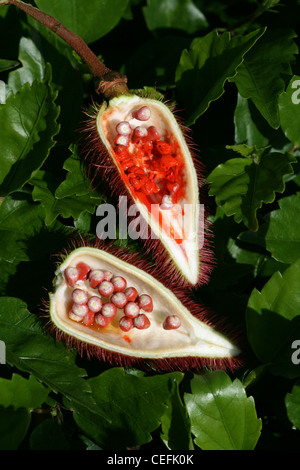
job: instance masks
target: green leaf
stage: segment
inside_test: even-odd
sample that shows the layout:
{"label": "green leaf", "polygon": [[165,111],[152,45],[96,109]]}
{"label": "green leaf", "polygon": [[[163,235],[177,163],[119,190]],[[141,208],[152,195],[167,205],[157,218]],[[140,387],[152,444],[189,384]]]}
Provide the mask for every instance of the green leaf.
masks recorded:
{"label": "green leaf", "polygon": [[[74,194],[70,196],[59,199],[56,197],[57,183],[56,178],[50,173],[44,171],[40,171],[37,176],[30,181],[34,186],[32,193],[33,201],[40,201],[45,211],[45,222],[47,226],[51,226],[59,215],[65,218],[73,217],[74,219],[78,219],[81,214],[86,211],[93,214],[96,206],[100,204],[102,200],[97,194],[92,194],[96,197],[91,197],[91,193],[87,193],[77,196]],[[62,196],[64,190],[68,187],[68,182],[63,190],[59,191],[60,196]]]}
{"label": "green leaf", "polygon": [[70,446],[70,443],[66,434],[63,430],[61,425],[56,421],[52,418],[48,418],[36,426],[33,430],[30,436],[30,450],[69,450]]}
{"label": "green leaf", "polygon": [[6,408],[0,407],[0,450],[16,450],[22,442],[26,435],[31,421],[31,416],[29,411],[21,408],[15,411],[12,407]]}
{"label": "green leaf", "polygon": [[205,29],[208,25],[206,18],[192,0],[148,0],[147,6],[143,8],[143,11],[148,29],[152,31],[161,28],[171,28],[185,31],[187,34],[192,34],[202,29]]}
{"label": "green leaf", "polygon": [[268,365],[270,371],[274,374],[289,378],[300,377],[299,365],[293,363],[292,358],[293,351],[292,346],[293,342],[299,339],[300,335],[300,293],[299,289],[300,269],[300,259],[299,259],[285,270],[283,274],[276,272],[264,286],[260,293],[256,288],[252,291],[248,303],[246,315],[248,340],[254,352],[261,362]]}
{"label": "green leaf", "polygon": [[59,113],[59,109],[54,102],[56,95],[51,89],[50,69],[47,81],[42,83],[35,81],[32,85],[25,83],[17,94],[12,94],[7,97],[6,103],[0,105],[0,120],[2,124],[0,130],[1,151],[0,160],[1,171],[0,182],[0,194],[5,195],[22,188],[24,185],[42,165],[48,157],[50,150],[54,144],[53,138],[59,132],[59,127],[56,121]]}
{"label": "green leaf", "polygon": [[109,418],[110,422],[104,422],[97,414],[88,412],[77,406],[74,412],[74,418],[78,426],[82,429],[86,436],[91,438],[97,444],[106,449],[123,449],[140,445],[151,441],[151,432],[157,429],[166,410],[166,403],[170,395],[170,385],[172,381],[180,381],[183,375],[178,372],[150,377],[142,377],[127,373],[122,368],[114,368],[104,372],[99,376],[88,379],[96,404]]}
{"label": "green leaf", "polygon": [[36,0],[35,2],[39,9],[59,20],[63,25],[81,37],[85,42],[90,43],[95,41],[104,36],[118,24],[123,15],[126,10],[129,0],[103,0],[99,2],[99,0],[64,0],[64,3],[59,0],[53,0],[50,2],[47,0]]}
{"label": "green leaf", "polygon": [[175,380],[172,384],[172,390],[169,398],[167,402],[167,409],[161,420],[162,433],[161,438],[169,450],[193,450],[194,448],[191,436],[191,432],[189,419],[185,405],[182,402],[179,391],[179,384]]}
{"label": "green leaf", "polygon": [[50,389],[46,387],[38,381],[36,380],[34,376],[29,376],[29,380],[17,374],[13,374],[11,380],[0,378],[0,406],[7,407],[11,406],[16,409],[19,408],[23,408],[32,409],[37,408],[44,403],[50,391]]}
{"label": "green leaf", "polygon": [[182,101],[188,114],[187,125],[191,125],[196,121],[198,117],[206,111],[211,101],[216,100],[224,93],[224,85],[227,80],[235,76],[237,68],[243,60],[244,56],[264,33],[264,29],[260,29],[245,36],[236,35],[231,37],[229,33],[218,34],[215,30],[203,37],[194,39],[190,47],[189,51],[185,50],[182,53],[181,58],[176,71],[175,81]]}
{"label": "green leaf", "polygon": [[46,69],[46,65],[44,60],[39,50],[31,39],[22,37],[19,44],[19,53],[18,58],[22,65],[22,67],[20,67],[16,70],[10,72],[8,79],[8,88],[14,93],[20,91],[25,83],[33,84],[35,80],[42,82],[45,78]]}
{"label": "green leaf", "polygon": [[79,156],[77,146],[71,146],[72,155],[65,160],[63,168],[68,172],[65,180],[57,188],[55,192],[55,198],[61,199],[72,196],[80,196],[89,195],[93,198],[97,198],[98,196],[96,192],[92,188],[91,183],[87,177],[85,171],[82,167],[82,161]]}
{"label": "green leaf", "polygon": [[[39,380],[56,392],[62,394],[76,403],[81,403],[83,407],[94,409],[94,401],[91,395],[91,390],[87,382],[84,378],[87,373],[76,365],[76,354],[66,350],[66,346],[61,343],[56,343],[53,337],[46,333],[37,316],[29,312],[25,303],[18,298],[2,297],[0,300],[0,322],[1,340],[5,342],[6,348],[6,359],[7,363],[18,368],[20,370],[32,374]],[[98,414],[103,414],[100,409]]]}
{"label": "green leaf", "polygon": [[0,59],[0,73],[5,71],[10,70],[18,66],[19,64],[19,62],[12,60]]}
{"label": "green leaf", "polygon": [[275,259],[283,263],[293,263],[296,259],[300,258],[300,217],[297,209],[300,205],[300,191],[297,194],[283,198],[278,201],[280,208],[268,214],[266,218],[266,223],[261,226],[260,233],[265,241],[265,246]]}
{"label": "green leaf", "polygon": [[243,222],[249,229],[255,231],[258,229],[257,211],[261,207],[263,203],[270,203],[274,201],[276,196],[275,192],[283,192],[285,188],[284,180],[284,176],[293,173],[292,165],[290,164],[296,160],[288,154],[283,154],[266,150],[258,150],[254,147],[244,145],[240,145],[226,148],[232,148],[242,154],[245,158],[237,158],[231,159],[222,164],[218,165],[210,174],[206,180],[211,184],[209,195],[214,196],[218,205],[222,206],[227,216],[233,216],[237,223]]}
{"label": "green leaf", "polygon": [[228,375],[223,371],[216,371],[214,372],[207,372],[192,379],[191,384],[192,393],[184,396],[188,412],[191,420],[192,432],[195,436],[195,443],[203,450],[253,450],[260,436],[261,424],[261,420],[257,418],[254,401],[252,397],[247,397],[242,383],[237,379],[232,382]]}
{"label": "green leaf", "polygon": [[299,146],[300,144],[300,76],[294,75],[289,84],[286,91],[282,93],[279,97],[279,106],[280,124],[283,131],[286,136],[294,145]]}
{"label": "green leaf", "polygon": [[293,39],[296,35],[292,30],[278,30],[270,29],[245,57],[244,61],[238,69],[238,73],[233,79],[237,86],[239,93],[246,99],[250,98],[271,127],[277,129],[280,125],[278,105],[278,96],[284,91],[286,78],[291,74],[290,62],[294,59],[294,55],[299,51]]}
{"label": "green leaf", "polygon": [[300,429],[300,381],[297,381],[293,387],[292,392],[287,394],[285,398],[285,403],[288,417],[291,422],[296,428]]}

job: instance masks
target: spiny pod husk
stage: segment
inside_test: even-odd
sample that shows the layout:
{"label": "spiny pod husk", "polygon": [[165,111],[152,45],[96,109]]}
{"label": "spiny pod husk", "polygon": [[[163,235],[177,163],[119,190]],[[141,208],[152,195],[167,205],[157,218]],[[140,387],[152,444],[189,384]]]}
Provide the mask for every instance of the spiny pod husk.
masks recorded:
{"label": "spiny pod husk", "polygon": [[[209,321],[204,308],[192,299],[188,289],[176,286],[171,287],[172,279],[167,284],[149,274],[149,265],[137,255],[132,255],[111,246],[105,246],[102,241],[98,246],[81,246],[72,250],[57,267],[53,292],[49,294],[50,299],[49,308],[51,330],[55,332],[57,340],[64,340],[70,345],[77,348],[80,353],[95,356],[114,365],[150,367],[159,370],[197,370],[206,365],[215,368],[235,369],[241,364],[240,357],[241,352],[236,343],[237,339],[228,339],[233,335],[224,330],[224,323],[222,327],[223,331]],[[130,309],[117,307],[110,317],[100,311],[96,313],[89,312],[85,319],[73,318],[72,311],[74,300],[72,294],[75,289],[85,290],[88,298],[99,296],[103,306],[113,307],[111,298],[101,297],[96,287],[92,288],[87,275],[79,277],[75,284],[70,284],[66,275],[71,267],[77,270],[78,266],[87,266],[91,273],[95,270],[110,271],[116,276],[122,276],[127,282],[127,286],[132,287],[139,293],[135,304],[144,293],[152,300],[153,308],[148,310],[138,307],[135,314],[131,301]],[[179,320],[180,325],[166,327],[166,321],[170,315]],[[125,315],[130,311],[132,318]]]}
{"label": "spiny pod husk", "polygon": [[[139,239],[147,250],[162,264],[177,274],[177,282],[183,285],[198,285],[207,282],[212,265],[212,254],[210,249],[208,224],[205,216],[206,210],[199,196],[199,186],[201,186],[200,166],[191,150],[189,140],[169,106],[158,100],[133,94],[118,96],[94,109],[94,113],[90,113],[86,129],[88,133],[86,156],[86,161],[90,171],[89,176],[97,187],[107,183],[111,196],[128,196],[128,208],[134,204],[142,226]],[[120,211],[125,209],[119,206]]]}

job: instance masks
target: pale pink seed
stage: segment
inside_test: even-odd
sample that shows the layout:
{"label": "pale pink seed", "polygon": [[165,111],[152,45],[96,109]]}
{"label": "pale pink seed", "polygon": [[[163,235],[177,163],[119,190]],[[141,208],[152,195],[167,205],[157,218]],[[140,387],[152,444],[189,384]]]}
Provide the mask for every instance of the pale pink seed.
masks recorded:
{"label": "pale pink seed", "polygon": [[125,315],[130,318],[133,318],[137,317],[140,313],[140,307],[134,302],[128,302],[125,306],[124,311]]}
{"label": "pale pink seed", "polygon": [[76,322],[81,322],[83,318],[83,316],[79,316],[77,315],[71,310],[68,315],[70,319]]}
{"label": "pale pink seed", "polygon": [[107,281],[111,281],[112,277],[113,277],[113,273],[109,271],[104,271],[104,279]]}
{"label": "pale pink seed", "polygon": [[69,267],[67,268],[66,268],[65,272],[64,272],[66,280],[69,285],[69,286],[73,287],[77,281],[79,277],[79,272],[77,268],[75,267]]}
{"label": "pale pink seed", "polygon": [[82,304],[86,304],[88,300],[88,296],[87,292],[81,289],[75,289],[72,293],[72,299],[74,302],[74,303],[82,305]]}
{"label": "pale pink seed", "polygon": [[122,292],[117,292],[113,294],[110,299],[113,304],[118,308],[123,308],[127,303],[127,299],[126,295]]}
{"label": "pale pink seed", "polygon": [[115,139],[115,144],[117,145],[128,146],[129,143],[129,139],[127,135],[117,135]]}
{"label": "pale pink seed", "polygon": [[121,276],[114,276],[111,280],[112,285],[113,283],[114,288],[114,292],[120,292],[124,291],[127,286],[127,281]]}
{"label": "pale pink seed", "polygon": [[133,319],[133,326],[139,329],[146,329],[150,327],[150,321],[146,315],[144,314],[140,314],[140,315]]}
{"label": "pale pink seed", "polygon": [[114,285],[109,281],[104,281],[98,286],[98,290],[100,294],[104,297],[110,297],[110,295],[112,295],[114,291]]}
{"label": "pale pink seed", "polygon": [[104,317],[112,318],[116,315],[117,311],[117,307],[112,303],[108,302],[109,303],[106,303],[102,306],[101,313]]}
{"label": "pale pink seed", "polygon": [[124,294],[126,295],[128,301],[133,301],[133,302],[137,299],[138,295],[138,291],[133,287],[129,287],[124,290]]}
{"label": "pale pink seed", "polygon": [[150,119],[151,113],[150,109],[146,106],[144,106],[138,110],[135,114],[135,118],[141,121],[146,121]]}
{"label": "pale pink seed", "polygon": [[164,326],[163,324],[164,329],[176,329],[180,327],[181,326],[181,322],[180,318],[176,315],[170,315],[165,319]]}
{"label": "pale pink seed", "polygon": [[100,270],[92,270],[91,272],[90,270],[89,277],[88,275],[90,285],[92,288],[96,288],[104,279],[104,271]]}
{"label": "pale pink seed", "polygon": [[160,132],[158,130],[155,126],[151,126],[147,128],[148,133],[148,137],[153,141],[154,140],[160,140],[161,136]]}
{"label": "pale pink seed", "polygon": [[128,331],[133,328],[133,321],[132,319],[125,316],[124,316],[120,319],[119,324],[120,328],[124,331]]}
{"label": "pale pink seed", "polygon": [[99,326],[101,327],[105,327],[111,322],[112,318],[110,317],[105,317],[100,313],[96,313],[94,319],[95,323]]}
{"label": "pale pink seed", "polygon": [[152,299],[149,295],[145,294],[142,294],[138,299],[138,306],[142,309],[147,312],[152,312],[153,310],[153,303]]}
{"label": "pale pink seed", "polygon": [[72,307],[72,310],[74,314],[80,316],[80,317],[84,317],[88,312],[89,310],[87,305],[85,304],[78,304],[74,303]]}
{"label": "pale pink seed", "polygon": [[132,130],[130,125],[129,122],[125,121],[120,121],[116,127],[116,130],[119,135],[123,135],[125,136],[130,135]]}
{"label": "pale pink seed", "polygon": [[133,137],[132,136],[132,141],[135,143],[139,141],[141,139],[147,136],[148,134],[148,132],[146,128],[141,126],[137,126],[134,130]]}
{"label": "pale pink seed", "polygon": [[87,306],[88,305],[89,310],[95,313],[99,312],[101,310],[102,306],[102,300],[97,296],[93,296],[89,298],[88,302]]}

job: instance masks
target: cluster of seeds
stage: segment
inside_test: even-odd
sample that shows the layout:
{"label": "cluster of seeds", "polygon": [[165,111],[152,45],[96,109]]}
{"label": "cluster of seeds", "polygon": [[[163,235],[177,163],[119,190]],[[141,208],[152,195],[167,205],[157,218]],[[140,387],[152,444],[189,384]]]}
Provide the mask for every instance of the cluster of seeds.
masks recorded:
{"label": "cluster of seeds", "polygon": [[[182,195],[184,188],[184,163],[177,143],[171,141],[171,137],[166,135],[164,141],[159,131],[155,126],[138,125],[133,129],[128,121],[121,121],[116,126],[117,135],[115,139],[115,153],[120,165],[128,179],[129,184],[132,189],[147,196],[152,196],[152,202],[159,203],[162,210],[170,210]],[[134,113],[133,117],[138,120],[146,122],[151,118],[151,111],[148,106],[143,106]]]}
{"label": "cluster of seeds", "polygon": [[[151,323],[146,313],[151,313],[153,310],[153,301],[150,295],[146,294],[139,294],[136,288],[127,286],[127,282],[122,276],[114,275],[112,272],[98,269],[91,269],[86,263],[80,263],[75,267],[68,267],[65,271],[65,278],[68,285],[74,289],[72,292],[72,307],[69,313],[69,318],[77,322],[81,322],[86,326],[96,325],[102,327],[106,327],[113,319],[116,315],[118,309],[123,309],[124,314],[119,321],[119,326],[122,331],[128,331],[133,328],[142,329],[146,329],[150,327]],[[163,327],[166,329],[174,329],[180,327],[180,320],[176,315],[171,315],[166,318]],[[81,287],[80,282],[88,281],[90,288],[97,290],[99,295],[94,294],[90,295],[87,290]]]}

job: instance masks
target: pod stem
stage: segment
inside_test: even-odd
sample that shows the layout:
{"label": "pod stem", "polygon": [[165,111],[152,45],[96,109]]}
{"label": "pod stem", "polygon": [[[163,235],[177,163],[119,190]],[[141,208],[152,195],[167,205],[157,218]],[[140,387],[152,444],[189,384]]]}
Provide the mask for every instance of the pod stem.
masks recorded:
{"label": "pod stem", "polygon": [[62,25],[59,21],[29,4],[23,2],[19,0],[0,0],[0,5],[13,5],[17,7],[62,38],[82,59],[98,82],[97,93],[102,94],[108,100],[116,96],[130,93],[127,87],[127,77],[117,72],[111,70],[102,63],[83,40],[83,39]]}

